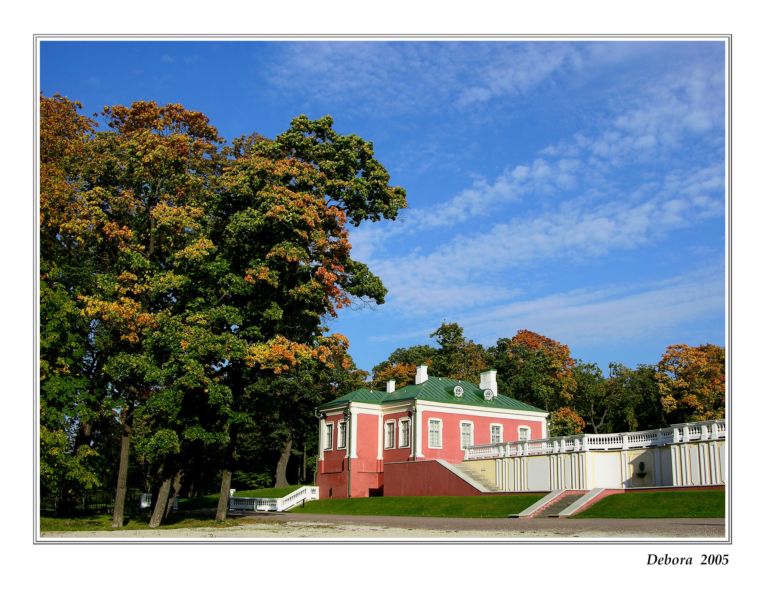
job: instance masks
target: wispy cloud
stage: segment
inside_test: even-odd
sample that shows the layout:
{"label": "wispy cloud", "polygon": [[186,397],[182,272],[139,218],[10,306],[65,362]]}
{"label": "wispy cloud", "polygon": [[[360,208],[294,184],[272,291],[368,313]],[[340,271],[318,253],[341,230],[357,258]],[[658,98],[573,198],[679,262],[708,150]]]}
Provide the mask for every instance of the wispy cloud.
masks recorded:
{"label": "wispy cloud", "polygon": [[[470,186],[443,202],[428,202],[428,207],[408,209],[401,222],[388,227],[385,232],[378,231],[379,238],[408,234],[437,227],[452,226],[491,214],[505,211],[508,205],[532,199],[536,208],[542,199],[553,194],[578,190],[583,194],[602,193],[610,187],[610,179],[632,165],[666,166],[668,150],[675,148],[687,135],[696,137],[715,129],[719,135],[711,146],[713,153],[722,156],[723,86],[719,76],[696,71],[657,82],[644,92],[643,96],[630,98],[620,110],[605,120],[599,133],[580,132],[557,144],[544,147],[533,161],[508,167],[493,180],[477,179]],[[622,194],[630,194],[628,190],[613,190]]]}
{"label": "wispy cloud", "polygon": [[568,44],[558,43],[522,44],[511,42],[474,43],[445,42],[307,42],[283,45],[275,61],[267,66],[270,83],[281,91],[297,93],[330,102],[346,101],[353,97],[356,110],[388,114],[423,110],[427,107],[438,105],[442,108],[464,109],[501,96],[508,97],[524,93],[541,84],[559,70],[574,63],[578,50]]}
{"label": "wispy cloud", "polygon": [[514,303],[464,316],[459,320],[475,339],[486,344],[494,343],[500,331],[514,333],[519,329],[526,328],[583,346],[620,343],[652,337],[672,335],[685,324],[702,319],[717,318],[724,319],[724,276],[720,266],[705,270],[689,272],[679,277],[655,283],[626,287],[612,286],[600,289],[582,289]]}
{"label": "wispy cloud", "polygon": [[506,281],[508,269],[544,265],[553,260],[571,264],[587,258],[604,255],[613,250],[630,250],[659,241],[672,232],[724,215],[723,195],[724,176],[721,164],[689,171],[673,171],[654,183],[641,186],[625,197],[601,203],[592,203],[586,199],[565,202],[555,208],[502,222],[470,234],[461,233],[435,247],[425,249],[413,248],[407,255],[392,255],[383,242],[371,235],[370,228],[354,234],[352,239],[359,254],[385,282],[390,291],[389,302],[391,307],[422,315],[442,308],[451,310],[487,304],[491,300],[481,291],[490,288],[496,298],[509,299],[519,292],[498,282]]}
{"label": "wispy cloud", "polygon": [[370,342],[423,343],[443,319],[458,321],[464,328],[466,336],[485,345],[493,345],[499,337],[510,337],[521,329],[529,329],[582,347],[630,342],[647,338],[673,336],[686,324],[704,319],[717,318],[723,319],[724,303],[724,272],[719,264],[708,268],[688,272],[680,276],[661,281],[576,289],[535,298],[506,302],[501,302],[475,310],[452,312],[444,316],[432,315],[421,322],[422,327],[405,327],[394,333],[372,336]]}

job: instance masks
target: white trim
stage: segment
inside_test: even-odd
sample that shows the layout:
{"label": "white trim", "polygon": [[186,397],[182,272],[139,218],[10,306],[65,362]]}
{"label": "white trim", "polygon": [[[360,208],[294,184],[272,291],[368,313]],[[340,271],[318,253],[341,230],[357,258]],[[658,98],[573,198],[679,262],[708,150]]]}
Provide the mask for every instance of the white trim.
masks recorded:
{"label": "white trim", "polygon": [[493,415],[497,417],[511,418],[515,417],[536,422],[544,422],[550,413],[542,413],[492,407],[484,407],[464,405],[459,405],[437,402],[418,400],[418,406],[423,410],[430,410],[433,412],[442,412],[448,414],[462,414],[468,416],[476,416],[480,417]]}
{"label": "white trim", "polygon": [[[432,417],[428,417],[427,420],[428,428],[427,426],[427,431],[428,449],[443,449],[443,423],[442,419]],[[434,422],[438,422],[439,445],[435,446],[431,445],[430,426],[432,421]]]}
{"label": "white trim", "polygon": [[[523,425],[519,425],[517,431],[518,438],[517,436],[518,441],[530,441],[531,439],[531,429],[529,426]],[[526,438],[522,439],[521,434],[521,430],[526,430],[527,434]]]}
{"label": "white trim", "polygon": [[408,401],[403,402],[395,404],[388,404],[380,406],[382,410],[381,412],[385,415],[398,412],[405,412],[412,408],[413,402],[408,400]]}
{"label": "white trim", "polygon": [[[319,421],[319,426],[318,439],[323,442],[323,438],[325,429],[326,419],[322,417]],[[324,451],[325,453],[324,443],[319,443],[319,455],[318,460],[323,462],[324,458]]]}
{"label": "white trim", "polygon": [[378,430],[377,447],[377,460],[383,460],[383,416],[382,412],[378,412],[378,425],[377,432]]}
{"label": "white trim", "polygon": [[[325,421],[325,428],[323,434],[323,448],[325,451],[329,451],[333,450],[333,438],[335,429],[334,428],[334,421]],[[331,429],[328,435],[328,427]],[[328,444],[328,438],[329,440],[329,447]]]}
{"label": "white trim", "polygon": [[[342,420],[338,422],[336,437],[336,449],[346,449],[348,445],[348,424],[346,420]],[[341,425],[343,425],[343,435],[343,445],[341,445]]]}
{"label": "white trim", "polygon": [[417,406],[414,406],[414,420],[415,424],[414,431],[414,441],[413,458],[415,459],[424,457],[423,450],[423,446],[422,442],[424,438],[424,430],[427,435],[427,425],[424,425],[425,418],[421,410],[417,409]]}
{"label": "white trim", "polygon": [[[390,450],[396,448],[396,419],[389,419],[385,421],[384,426],[383,434],[384,440],[384,450]],[[387,443],[386,436],[389,424],[393,425],[392,426],[391,444],[389,446]]]}
{"label": "white trim", "polygon": [[[397,448],[410,448],[412,445],[411,441],[412,435],[411,419],[408,417],[404,417],[399,419],[397,424],[398,428],[397,437]],[[402,445],[401,441],[402,435],[402,424],[407,422],[408,426],[407,445]]]}
{"label": "white trim", "polygon": [[[497,443],[501,443],[505,441],[503,438],[504,432],[504,428],[502,423],[490,423],[489,427],[490,439],[490,443]],[[492,427],[500,427],[500,440],[495,442],[492,438]]]}
{"label": "white trim", "polygon": [[358,420],[357,418],[359,413],[358,409],[351,409],[351,421],[349,437],[350,446],[349,449],[349,453],[350,458],[357,458],[357,440]]}
{"label": "white trim", "polygon": [[[475,427],[473,421],[465,420],[461,420],[459,423],[459,441],[460,449],[463,450],[467,447],[474,445],[474,433]],[[465,424],[470,425],[470,443],[466,445],[463,445],[463,425]]]}

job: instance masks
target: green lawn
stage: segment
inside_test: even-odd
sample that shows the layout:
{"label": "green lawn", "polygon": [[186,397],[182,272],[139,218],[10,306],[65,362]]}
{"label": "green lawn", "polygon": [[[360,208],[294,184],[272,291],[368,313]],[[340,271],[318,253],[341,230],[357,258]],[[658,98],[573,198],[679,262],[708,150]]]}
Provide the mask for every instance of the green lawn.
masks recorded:
{"label": "green lawn", "polygon": [[520,494],[518,495],[503,495],[444,497],[384,497],[320,500],[308,502],[302,507],[291,510],[292,513],[353,515],[425,516],[430,517],[506,517],[510,514],[518,513],[540,499],[545,494]]}
{"label": "green lawn", "polygon": [[709,491],[682,491],[636,492],[609,496],[598,502],[588,509],[570,518],[677,518],[694,517],[723,518],[725,514],[725,495],[723,491],[717,490]]}

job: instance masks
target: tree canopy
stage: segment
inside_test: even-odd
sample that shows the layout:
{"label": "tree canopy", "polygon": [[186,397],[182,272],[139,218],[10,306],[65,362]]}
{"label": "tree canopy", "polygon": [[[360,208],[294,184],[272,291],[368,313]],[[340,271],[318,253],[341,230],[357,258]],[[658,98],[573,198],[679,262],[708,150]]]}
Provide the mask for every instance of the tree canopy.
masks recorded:
{"label": "tree canopy", "polygon": [[[389,174],[375,158],[371,142],[334,131],[332,118],[297,117],[284,133],[271,140],[255,134],[236,139],[227,147],[205,115],[174,104],[162,106],[146,101],[103,109],[98,123],[79,115],[80,106],[60,96],[41,99],[41,310],[44,334],[41,344],[42,410],[41,460],[47,492],[60,493],[61,485],[104,486],[106,478],[117,477],[114,525],[120,527],[132,445],[156,493],[152,524],[158,524],[184,475],[198,457],[230,447],[227,457],[236,457],[236,432],[257,420],[278,433],[264,437],[279,446],[301,439],[314,403],[289,392],[294,382],[329,381],[341,387],[346,378],[323,375],[328,371],[356,372],[347,354],[348,342],[340,335],[327,335],[322,323],[357,297],[382,304],[387,290],[366,265],[352,259],[347,226],[393,217],[406,205],[404,189],[389,185]],[[99,473],[93,466],[101,448],[87,439],[101,419],[110,431],[112,445],[118,439],[119,469]]]}

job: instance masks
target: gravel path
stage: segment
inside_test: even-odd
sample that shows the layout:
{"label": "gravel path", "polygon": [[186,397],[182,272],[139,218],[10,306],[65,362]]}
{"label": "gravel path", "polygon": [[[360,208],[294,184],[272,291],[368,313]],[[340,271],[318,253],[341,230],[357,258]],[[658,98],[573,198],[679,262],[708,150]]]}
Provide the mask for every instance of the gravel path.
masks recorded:
{"label": "gravel path", "polygon": [[725,519],[541,519],[487,519],[322,515],[272,513],[241,518],[239,525],[222,528],[205,527],[180,529],[102,531],[80,532],[46,532],[41,535],[44,540],[80,538],[107,540],[117,538],[167,539],[210,538],[230,539],[307,538],[370,538],[374,539],[391,538],[495,538],[519,539],[524,538],[573,538],[577,539],[610,538],[644,539],[675,538],[702,538],[723,540],[725,536]]}

